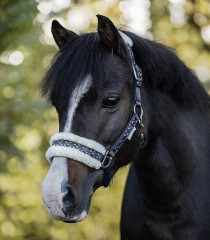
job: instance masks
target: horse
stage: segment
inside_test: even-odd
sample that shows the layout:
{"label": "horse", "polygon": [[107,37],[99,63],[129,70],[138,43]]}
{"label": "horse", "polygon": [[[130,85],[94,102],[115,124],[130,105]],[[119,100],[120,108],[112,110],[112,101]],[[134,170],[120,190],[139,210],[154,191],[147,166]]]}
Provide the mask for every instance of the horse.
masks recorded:
{"label": "horse", "polygon": [[177,56],[174,50],[159,43],[141,37],[129,31],[118,30],[110,19],[101,15],[97,15],[98,21],[97,32],[78,34],[65,28],[55,19],[52,23],[52,34],[59,49],[54,58],[42,82],[42,93],[57,111],[59,120],[59,132],[52,136],[46,156],[51,165],[48,173],[41,186],[42,196],[45,207],[54,219],[69,223],[82,222],[88,214],[93,193],[101,186],[109,186],[111,180],[119,168],[131,163],[124,193],[120,226],[121,232],[121,239],[162,240],[205,240],[210,239],[210,99],[207,93],[195,75]]}

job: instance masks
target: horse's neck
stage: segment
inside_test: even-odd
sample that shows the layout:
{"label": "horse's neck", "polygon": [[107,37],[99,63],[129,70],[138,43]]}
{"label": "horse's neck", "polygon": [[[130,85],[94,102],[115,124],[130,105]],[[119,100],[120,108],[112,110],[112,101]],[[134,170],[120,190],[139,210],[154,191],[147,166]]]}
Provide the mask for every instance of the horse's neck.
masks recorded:
{"label": "horse's neck", "polygon": [[197,193],[199,187],[197,184],[201,182],[200,176],[202,172],[203,161],[207,158],[207,152],[208,138],[210,127],[205,116],[195,110],[180,110],[174,102],[164,94],[152,100],[153,109],[151,109],[150,123],[148,125],[149,131],[147,147],[140,153],[139,159],[134,164],[135,168],[143,194],[144,204],[144,209],[152,215],[152,218],[167,216],[167,221],[174,219],[180,220],[180,218],[184,221],[183,216],[187,213],[188,218],[193,218],[194,211],[197,206],[194,198]]}

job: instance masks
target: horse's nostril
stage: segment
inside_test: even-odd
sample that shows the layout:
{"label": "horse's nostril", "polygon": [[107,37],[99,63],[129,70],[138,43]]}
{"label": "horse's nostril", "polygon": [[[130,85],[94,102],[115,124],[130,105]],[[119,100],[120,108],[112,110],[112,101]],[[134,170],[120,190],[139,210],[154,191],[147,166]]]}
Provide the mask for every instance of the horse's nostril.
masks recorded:
{"label": "horse's nostril", "polygon": [[68,183],[65,187],[66,189],[66,193],[63,197],[62,202],[63,200],[63,209],[62,209],[64,213],[66,216],[71,214],[72,211],[76,204],[77,198],[76,192],[73,187],[69,184]]}

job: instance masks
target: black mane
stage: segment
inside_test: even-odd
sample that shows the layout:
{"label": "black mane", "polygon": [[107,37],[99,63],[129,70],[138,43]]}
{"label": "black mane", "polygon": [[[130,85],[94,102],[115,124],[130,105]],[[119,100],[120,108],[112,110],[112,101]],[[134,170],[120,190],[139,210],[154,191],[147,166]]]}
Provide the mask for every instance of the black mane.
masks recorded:
{"label": "black mane", "polygon": [[[108,51],[100,41],[98,33],[89,33],[75,37],[65,45],[58,52],[53,59],[52,63],[45,77],[42,82],[42,92],[43,96],[47,96],[48,100],[54,105],[64,104],[63,99],[68,99],[70,92],[80,80],[90,73],[93,77],[93,83],[95,88],[98,89],[107,81],[108,65]],[[137,63],[141,68],[143,72],[144,85],[152,90],[158,89],[167,93],[179,104],[183,107],[206,106],[209,108],[209,96],[201,85],[196,77],[176,55],[173,50],[159,43],[142,38],[130,32],[124,32],[133,39],[134,44],[133,49]]]}
{"label": "black mane", "polygon": [[144,84],[153,89],[159,89],[163,91],[168,93],[176,102],[180,104],[184,107],[190,107],[198,105],[203,107],[205,106],[209,107],[210,100],[208,95],[200,83],[197,78],[193,73],[177,56],[174,52],[174,50],[159,43],[142,38],[130,32],[126,32],[127,35],[131,37],[134,43],[134,47],[133,48],[137,64],[141,67],[143,72]]}

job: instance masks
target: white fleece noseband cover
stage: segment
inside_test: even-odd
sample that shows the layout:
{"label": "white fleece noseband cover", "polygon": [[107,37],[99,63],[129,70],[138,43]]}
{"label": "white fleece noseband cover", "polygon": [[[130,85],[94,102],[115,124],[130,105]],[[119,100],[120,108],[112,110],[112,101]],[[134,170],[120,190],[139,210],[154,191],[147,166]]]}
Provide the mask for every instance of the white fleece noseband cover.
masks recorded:
{"label": "white fleece noseband cover", "polygon": [[46,157],[51,165],[54,156],[55,157],[67,157],[85,164],[86,165],[92,168],[98,169],[102,166],[102,162],[106,151],[105,147],[99,143],[93,140],[88,139],[71,133],[67,133],[61,132],[53,135],[50,140],[50,146],[46,153]]}
{"label": "white fleece noseband cover", "polygon": [[[104,146],[97,142],[71,133],[60,132],[53,135],[50,141],[50,146],[46,153],[46,157],[50,164],[52,163],[54,157],[64,157],[72,159],[80,162],[90,167],[95,169],[99,169],[103,166],[103,162],[106,156],[106,150]],[[133,42],[130,37],[123,33],[124,32],[118,31],[125,42],[125,43],[131,47],[133,46]],[[132,121],[131,125],[133,125],[129,131],[125,133],[126,138],[131,139],[130,138],[135,130],[135,126]],[[121,146],[117,146],[117,147],[113,149],[117,152]],[[121,144],[123,143],[118,143]]]}

